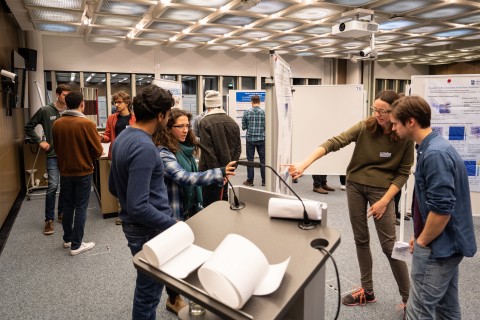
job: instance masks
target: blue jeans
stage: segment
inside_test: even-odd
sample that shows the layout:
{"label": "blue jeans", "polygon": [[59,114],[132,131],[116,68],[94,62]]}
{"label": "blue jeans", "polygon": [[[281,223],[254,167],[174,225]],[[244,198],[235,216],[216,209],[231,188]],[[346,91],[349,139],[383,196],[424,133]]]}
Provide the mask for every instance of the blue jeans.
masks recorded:
{"label": "blue jeans", "polygon": [[[46,161],[48,180],[48,185],[46,193],[45,208],[45,221],[50,220],[54,220],[55,215],[55,211],[56,193],[59,185],[60,175],[57,164],[57,157],[47,157]],[[58,205],[58,214],[63,213],[63,202],[60,196],[59,198]]]}
{"label": "blue jeans", "polygon": [[[254,161],[255,149],[256,149],[259,156],[260,163],[265,164],[265,141],[247,141],[246,144],[246,152],[247,160],[250,161]],[[251,181],[255,180],[254,179],[254,168],[252,167],[247,167],[247,179]],[[260,170],[262,182],[265,182],[265,167],[261,167]]]}
{"label": "blue jeans", "polygon": [[[133,320],[156,320],[156,310],[159,303],[164,285],[153,278],[137,270],[137,276],[133,302],[132,317]],[[160,233],[160,229],[152,229],[141,225],[133,224],[123,223],[122,227],[130,249],[133,256],[142,250],[143,244],[153,238]]]}
{"label": "blue jeans", "polygon": [[411,272],[411,280],[410,295],[407,306],[407,319],[461,319],[461,313],[458,295],[458,267],[464,256],[460,255],[442,259],[434,259],[430,258],[431,249],[427,247],[423,247],[418,245],[415,240]]}
{"label": "blue jeans", "polygon": [[64,207],[64,215],[62,223],[64,233],[63,238],[64,242],[71,242],[71,249],[75,250],[79,248],[82,242],[84,233],[84,229],[86,221],[86,215],[91,189],[92,174],[76,177],[70,177],[61,176],[61,182],[62,186],[60,196],[63,201]]}

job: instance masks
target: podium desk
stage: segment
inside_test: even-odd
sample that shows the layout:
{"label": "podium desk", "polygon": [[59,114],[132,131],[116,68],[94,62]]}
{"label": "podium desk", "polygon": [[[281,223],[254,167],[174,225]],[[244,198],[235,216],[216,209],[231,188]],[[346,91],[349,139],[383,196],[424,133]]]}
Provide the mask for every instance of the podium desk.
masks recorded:
{"label": "podium desk", "polygon": [[323,309],[325,282],[323,266],[328,259],[325,254],[311,247],[311,241],[320,238],[328,241],[327,251],[333,252],[340,242],[340,235],[338,231],[328,228],[323,224],[311,230],[301,230],[296,220],[272,219],[268,216],[267,207],[268,199],[272,197],[286,198],[290,197],[250,188],[235,187],[239,199],[246,204],[244,210],[232,211],[228,202],[224,201],[215,202],[187,221],[195,236],[194,244],[213,251],[229,233],[233,233],[241,235],[253,242],[266,256],[270,264],[280,263],[290,256],[291,260],[279,288],[270,295],[262,296],[252,296],[240,310],[233,309],[209,296],[203,289],[198,278],[196,270],[183,280],[174,278],[147,264],[144,259],[143,250],[133,257],[134,265],[138,270],[146,273],[180,293],[204,306],[207,311],[203,316],[189,316],[185,307],[179,316],[183,319],[282,319],[323,319],[324,315]]}

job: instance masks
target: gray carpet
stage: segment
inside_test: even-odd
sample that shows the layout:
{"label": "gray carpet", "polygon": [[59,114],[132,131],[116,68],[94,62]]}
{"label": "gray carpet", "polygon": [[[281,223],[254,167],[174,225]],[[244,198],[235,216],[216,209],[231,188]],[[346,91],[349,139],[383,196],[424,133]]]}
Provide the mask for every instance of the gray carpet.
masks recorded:
{"label": "gray carpet", "polygon": [[[89,208],[84,240],[96,242],[96,248],[86,253],[71,258],[68,250],[62,247],[62,224],[55,223],[55,234],[51,236],[42,235],[44,198],[35,196],[29,201],[25,200],[0,258],[0,319],[6,320],[15,319],[130,319],[135,273],[130,252],[120,226],[116,226],[113,219],[103,219],[99,211],[99,203],[92,192]],[[328,176],[328,184],[337,190],[326,195],[312,193],[312,178],[307,176],[292,186],[301,197],[326,202],[328,206],[328,226],[339,230],[342,236],[341,243],[334,254],[340,273],[342,295],[360,284],[354,244],[346,206],[346,193],[337,189],[340,185],[338,176]],[[378,301],[363,307],[341,307],[340,319],[402,319],[402,312],[395,309],[401,300],[386,258],[381,251],[373,224],[371,224],[372,250],[374,262],[374,279],[375,291]],[[477,271],[480,259],[479,255],[462,261],[460,275],[460,297],[464,319],[479,319],[480,315],[477,291],[479,284]],[[326,319],[333,319],[336,311],[337,297],[336,277],[331,262],[327,262],[326,302]],[[158,310],[158,319],[177,319],[164,309],[165,292]],[[246,178],[246,168],[239,167],[232,183],[239,186]],[[479,238],[480,219],[476,216],[474,220],[478,244]],[[406,222],[406,240],[411,236],[412,222]],[[254,187],[262,188],[258,170]]]}

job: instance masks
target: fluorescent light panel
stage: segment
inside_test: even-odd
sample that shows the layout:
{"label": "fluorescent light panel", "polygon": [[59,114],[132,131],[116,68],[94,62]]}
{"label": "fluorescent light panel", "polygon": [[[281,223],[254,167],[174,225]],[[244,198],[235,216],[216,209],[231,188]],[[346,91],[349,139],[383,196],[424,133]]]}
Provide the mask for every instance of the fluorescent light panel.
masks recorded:
{"label": "fluorescent light panel", "polygon": [[82,15],[82,12],[76,13],[60,11],[43,10],[39,10],[33,9],[35,10],[31,10],[32,16],[33,19],[38,20],[42,20],[60,22],[77,22],[81,19]]}
{"label": "fluorescent light panel", "polygon": [[82,6],[83,0],[67,0],[69,1],[63,0],[24,0],[25,4],[28,5],[41,7],[60,8],[66,9],[81,10]]}

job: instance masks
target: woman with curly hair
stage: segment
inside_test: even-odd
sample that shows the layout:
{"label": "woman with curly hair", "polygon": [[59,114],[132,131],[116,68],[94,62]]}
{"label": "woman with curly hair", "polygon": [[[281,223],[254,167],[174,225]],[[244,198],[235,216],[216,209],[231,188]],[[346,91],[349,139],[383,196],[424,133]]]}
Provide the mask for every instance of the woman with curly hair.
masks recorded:
{"label": "woman with curly hair", "polygon": [[[185,220],[194,215],[203,208],[202,193],[201,186],[215,184],[222,187],[230,175],[235,175],[234,171],[236,167],[234,161],[229,163],[226,167],[212,169],[198,173],[198,169],[195,158],[198,154],[199,150],[199,145],[191,127],[190,123],[192,116],[189,112],[179,109],[172,109],[166,127],[158,130],[153,136],[154,143],[158,146],[164,165],[165,183],[167,187],[169,202],[173,212],[173,217],[179,220]],[[176,314],[185,304],[178,293],[175,292],[167,287],[167,293],[169,297],[166,303],[166,309]]]}

